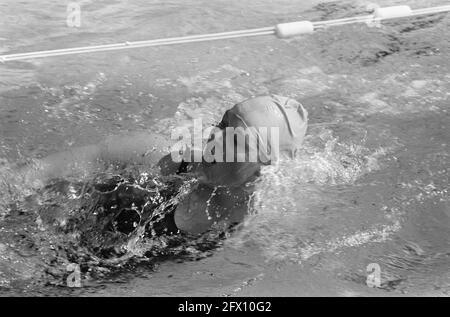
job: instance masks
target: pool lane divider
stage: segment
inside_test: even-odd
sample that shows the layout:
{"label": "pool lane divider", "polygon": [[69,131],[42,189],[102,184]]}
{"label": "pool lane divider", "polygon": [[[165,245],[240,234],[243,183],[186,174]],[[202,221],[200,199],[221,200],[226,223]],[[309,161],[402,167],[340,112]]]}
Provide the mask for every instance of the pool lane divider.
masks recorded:
{"label": "pool lane divider", "polygon": [[374,14],[349,18],[330,20],[313,22],[309,21],[300,21],[285,23],[280,23],[273,27],[269,27],[218,33],[158,39],[151,40],[135,41],[102,45],[39,51],[4,55],[0,55],[0,62],[4,63],[6,62],[69,55],[121,50],[148,47],[164,46],[182,44],[230,39],[261,36],[274,35],[278,38],[283,39],[291,38],[297,36],[314,33],[314,31],[331,27],[359,23],[365,23],[371,26],[377,25],[382,21],[416,16],[450,12],[450,5],[412,10],[409,5],[401,5],[374,9]]}

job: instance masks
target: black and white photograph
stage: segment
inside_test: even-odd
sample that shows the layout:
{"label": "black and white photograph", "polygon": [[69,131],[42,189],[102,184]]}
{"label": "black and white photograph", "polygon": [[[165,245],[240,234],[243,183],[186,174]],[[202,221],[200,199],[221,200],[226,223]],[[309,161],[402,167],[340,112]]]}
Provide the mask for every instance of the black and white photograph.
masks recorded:
{"label": "black and white photograph", "polygon": [[167,313],[193,312],[205,315],[221,312],[280,312],[284,309],[298,309],[298,297],[450,297],[450,1],[440,0],[6,0],[0,0],[0,297],[151,297],[149,304],[164,306]]}

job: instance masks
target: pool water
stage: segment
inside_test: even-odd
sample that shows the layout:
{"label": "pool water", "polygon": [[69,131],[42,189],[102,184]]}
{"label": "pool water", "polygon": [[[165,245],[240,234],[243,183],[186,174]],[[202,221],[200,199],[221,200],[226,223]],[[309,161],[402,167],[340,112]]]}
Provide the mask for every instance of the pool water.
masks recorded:
{"label": "pool water", "polygon": [[[290,40],[265,37],[44,59],[0,64],[0,295],[157,296],[269,296],[326,295],[353,296],[450,295],[450,121],[449,110],[450,66],[449,15],[439,14],[387,22],[380,28],[358,25],[338,27]],[[70,148],[95,143],[111,135],[144,129],[168,135],[174,127],[192,125],[193,119],[202,118],[205,126],[217,122],[228,107],[252,96],[274,93],[299,100],[309,112],[310,123],[304,145],[295,158],[264,168],[256,183],[249,214],[243,223],[229,231],[211,232],[201,237],[173,241],[132,238],[115,243],[129,247],[126,257],[109,259],[108,265],[76,247],[79,231],[62,230],[70,219],[86,219],[85,196],[81,196],[85,179],[59,180],[52,186],[36,193],[14,170],[15,165],[33,164],[33,159]],[[372,4],[368,1],[253,1],[251,6],[241,1],[81,1],[81,28],[66,27],[66,4],[48,0],[39,2],[3,0],[0,4],[0,50],[1,54],[263,27],[294,20],[324,20],[364,14]],[[82,288],[70,288],[65,285],[69,263],[82,263]],[[368,287],[369,265],[380,268],[380,285]],[[423,1],[378,1],[381,6],[407,4],[414,8],[424,7]],[[442,0],[428,1],[426,6],[445,5]]]}

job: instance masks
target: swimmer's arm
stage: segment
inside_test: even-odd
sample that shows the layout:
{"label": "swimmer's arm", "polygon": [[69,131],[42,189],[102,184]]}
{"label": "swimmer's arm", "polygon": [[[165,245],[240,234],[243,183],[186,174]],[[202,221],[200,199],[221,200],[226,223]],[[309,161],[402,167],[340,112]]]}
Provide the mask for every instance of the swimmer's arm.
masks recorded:
{"label": "swimmer's arm", "polygon": [[151,166],[157,163],[163,156],[169,152],[171,140],[158,134],[143,132],[138,132],[130,135],[122,136],[115,136],[109,137],[100,144],[99,145],[100,149],[98,158],[102,163],[117,164],[129,163],[134,164],[143,164]]}
{"label": "swimmer's arm", "polygon": [[38,160],[30,167],[23,168],[19,171],[24,177],[26,182],[32,184],[38,184],[39,187],[54,178],[65,178],[73,176],[81,178],[102,170],[106,166],[113,164],[145,164],[150,166],[156,164],[164,155],[168,153],[171,141],[163,136],[151,133],[140,132],[125,136],[115,136],[109,137],[100,143],[95,145],[89,145],[75,148],[62,152],[50,155],[42,159]]}
{"label": "swimmer's arm", "polygon": [[72,176],[82,177],[96,169],[101,151],[99,145],[89,145],[76,148],[66,151],[52,154],[42,159],[34,160],[33,163],[19,169],[19,172],[26,183],[38,188],[44,186],[49,180],[57,178],[66,178]]}

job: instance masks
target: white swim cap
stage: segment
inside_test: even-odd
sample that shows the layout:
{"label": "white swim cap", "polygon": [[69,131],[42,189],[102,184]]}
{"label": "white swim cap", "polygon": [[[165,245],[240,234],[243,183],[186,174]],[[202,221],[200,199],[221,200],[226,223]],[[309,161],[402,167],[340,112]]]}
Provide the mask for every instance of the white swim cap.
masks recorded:
{"label": "white swim cap", "polygon": [[[216,185],[238,186],[248,181],[259,169],[261,165],[271,163],[271,157],[273,160],[273,153],[293,155],[296,149],[300,147],[303,141],[307,127],[307,112],[300,103],[292,99],[275,95],[252,98],[235,105],[231,109],[227,110],[218,126],[223,132],[210,137],[210,143],[216,138],[220,138],[224,139],[226,134],[226,128],[240,128],[239,131],[246,130],[257,131],[252,134],[261,141],[260,128],[266,128],[269,132],[272,128],[276,128],[278,132],[278,139],[276,143],[269,142],[259,142],[256,150],[252,144],[248,144],[247,138],[244,144],[234,141],[233,153],[241,152],[245,153],[255,149],[258,153],[258,161],[254,161],[246,160],[242,162],[235,161],[231,162],[226,160],[226,151],[228,150],[225,145],[223,153],[223,158],[222,162],[210,163],[203,163],[199,171],[202,179],[205,183]],[[269,146],[269,148],[261,147],[261,144]],[[277,148],[273,148],[275,143]]]}

